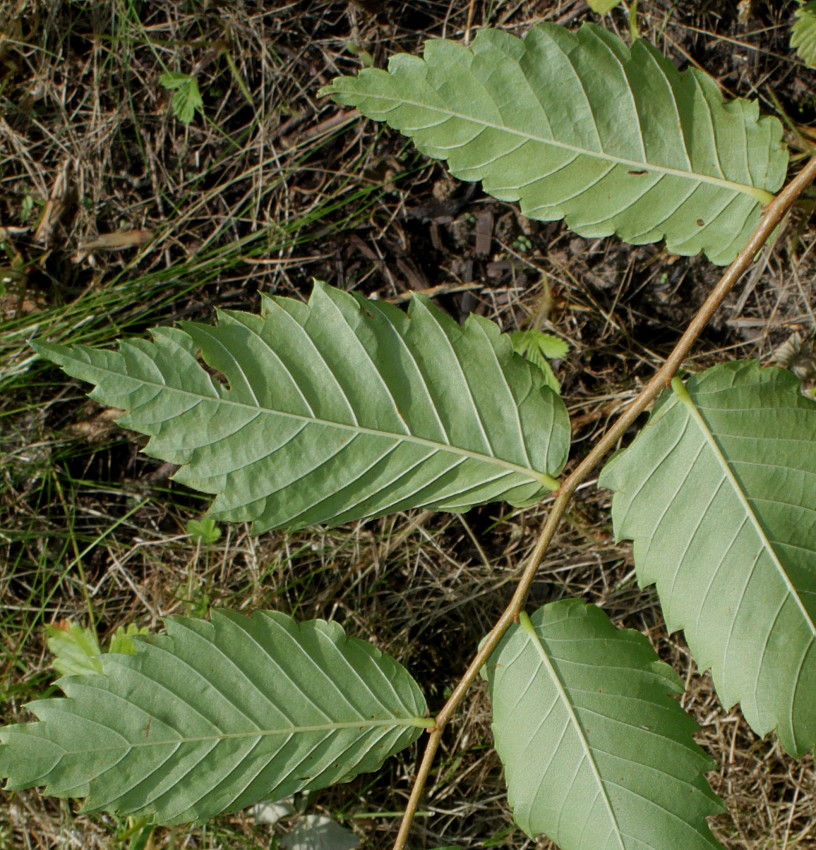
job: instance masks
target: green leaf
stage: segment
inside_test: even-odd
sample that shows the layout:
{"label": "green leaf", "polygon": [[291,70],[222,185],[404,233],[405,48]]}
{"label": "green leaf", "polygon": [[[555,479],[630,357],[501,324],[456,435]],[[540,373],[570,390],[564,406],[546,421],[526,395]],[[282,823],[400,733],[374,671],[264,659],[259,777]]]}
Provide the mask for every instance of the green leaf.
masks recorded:
{"label": "green leaf", "polygon": [[536,365],[544,374],[546,382],[555,392],[560,393],[560,384],[553,371],[547,359],[559,359],[565,356],[569,350],[569,345],[563,340],[555,336],[533,329],[513,332],[508,334],[516,352]]}
{"label": "green leaf", "polygon": [[168,90],[176,90],[188,86],[191,79],[191,75],[178,72],[165,72],[160,77],[160,83],[162,87]]}
{"label": "green leaf", "polygon": [[693,67],[681,73],[653,47],[640,38],[630,49],[611,32],[587,23],[576,34],[546,22],[530,29],[523,41],[499,30],[481,29],[470,47],[445,40],[426,41],[423,59],[402,54],[391,57],[388,71],[365,69],[358,76],[337,78],[323,90],[340,103],[356,106],[365,116],[385,122],[412,138],[423,153],[447,161],[452,173],[464,180],[483,180],[485,190],[501,200],[519,201],[525,216],[546,221],[564,218],[571,229],[583,236],[598,237],[614,234],[635,245],[665,238],[670,251],[688,255],[703,251],[717,264],[731,261],[757,225],[762,207],[784,181],[788,161],[779,120],[759,116],[757,104],[741,99],[725,103],[715,81]]}
{"label": "green leaf", "polygon": [[795,20],[791,29],[791,47],[796,49],[798,54],[809,67],[816,67],[816,0],[811,0],[795,11]]}
{"label": "green leaf", "polygon": [[149,630],[145,627],[138,628],[135,624],[131,623],[127,627],[119,626],[110,640],[108,651],[112,653],[132,654],[136,654],[137,648],[133,638],[139,635],[145,635],[149,634]]}
{"label": "green leaf", "polygon": [[378,768],[387,757],[408,745],[434,722],[425,718],[426,706],[418,686],[404,668],[366,642],[347,637],[339,625],[322,621],[299,623],[278,612],[257,612],[250,618],[222,610],[214,613],[212,623],[188,618],[169,618],[166,635],[137,638],[137,655],[107,654],[101,657],[105,675],[87,675],[59,680],[67,699],[39,700],[28,705],[41,722],[6,727],[0,730],[0,774],[9,777],[8,789],[20,789],[43,784],[50,795],[87,797],[84,809],[151,815],[160,823],[203,821],[222,811],[233,811],[263,799],[284,797],[299,791],[321,788]]}
{"label": "green leaf", "polygon": [[166,89],[175,91],[170,101],[174,115],[185,124],[190,124],[197,110],[203,110],[203,101],[195,77],[177,72],[168,72],[161,75],[160,84]]}
{"label": "green leaf", "polygon": [[[119,424],[152,437],[145,452],[182,466],[174,478],[198,490],[218,495],[209,512],[215,519],[253,521],[256,533],[272,527],[298,528],[315,523],[338,523],[424,505],[457,511],[501,498],[515,505],[529,504],[555,488],[569,448],[569,424],[563,401],[546,386],[540,371],[514,353],[510,342],[491,321],[471,315],[462,328],[423,298],[413,297],[408,315],[384,302],[373,302],[318,284],[308,304],[280,297],[265,299],[263,316],[220,310],[218,327],[186,322],[181,329],[155,328],[152,341],[123,341],[119,353],[80,346],[37,344],[35,349],[74,376],[99,384],[91,396],[104,404],[129,410]],[[228,388],[205,371],[196,359],[197,352],[228,380]]]}
{"label": "green leaf", "polygon": [[[564,340],[553,335],[536,330],[528,330],[518,332],[528,349],[537,348],[543,356],[550,359],[560,359],[566,356],[569,351],[569,344]],[[510,337],[514,337],[513,333]]]}
{"label": "green leaf", "polygon": [[616,536],[634,540],[634,557],[641,586],[656,584],[669,630],[682,629],[700,668],[711,668],[716,689],[726,707],[738,702],[751,727],[761,736],[775,727],[784,748],[793,755],[801,755],[816,744],[816,440],[816,403],[801,396],[797,379],[779,368],[761,369],[754,360],[719,365],[689,380],[685,389],[680,381],[659,400],[647,426],[628,449],[611,460],[603,472],[599,483],[616,491],[612,507]]}
{"label": "green leaf", "polygon": [[603,14],[607,13],[619,5],[620,5],[620,0],[588,0],[590,8],[595,12],[599,14]]}
{"label": "green leaf", "polygon": [[724,809],[701,774],[715,766],[692,741],[696,724],[669,695],[683,690],[681,681],[667,665],[659,662],[647,639],[637,631],[617,631],[600,609],[569,598],[540,608],[531,618],[522,613],[519,626],[512,626],[489,660],[485,670],[493,705],[493,728],[496,747],[504,765],[510,803],[516,823],[531,837],[546,833],[562,850],[712,850],[720,847],[710,832],[705,818]]}
{"label": "green leaf", "polygon": [[95,631],[91,628],[86,628],[67,620],[54,625],[45,625],[48,649],[54,656],[52,665],[60,674],[66,676],[87,673],[102,673],[102,666],[98,658],[101,652]]}
{"label": "green leaf", "polygon": [[200,520],[192,519],[186,523],[186,531],[195,541],[207,545],[211,545],[217,542],[222,535],[221,531],[216,525],[215,521],[210,517],[206,517]]}

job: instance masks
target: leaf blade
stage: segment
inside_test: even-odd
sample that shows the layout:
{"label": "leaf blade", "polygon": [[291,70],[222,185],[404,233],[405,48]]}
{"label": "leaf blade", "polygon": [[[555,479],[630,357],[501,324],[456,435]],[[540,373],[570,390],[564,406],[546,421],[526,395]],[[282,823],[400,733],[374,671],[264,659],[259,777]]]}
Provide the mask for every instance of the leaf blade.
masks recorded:
{"label": "leaf blade", "polygon": [[562,339],[553,335],[534,329],[510,332],[508,335],[517,353],[524,357],[541,369],[545,376],[546,382],[555,392],[560,394],[561,389],[560,384],[551,367],[548,359],[559,359],[565,356],[569,350],[569,345]]}
{"label": "leaf blade", "polygon": [[62,675],[72,675],[93,672],[101,672],[102,668],[98,658],[101,651],[95,631],[91,628],[83,627],[76,623],[67,620],[45,626],[48,649],[54,656],[52,666]]}
{"label": "leaf blade", "polygon": [[[182,465],[175,480],[217,496],[209,512],[216,519],[253,521],[255,532],[274,527],[298,528],[318,522],[339,523],[423,504],[453,511],[501,498],[516,504],[526,504],[559,486],[554,479],[565,463],[570,439],[566,408],[535,367],[514,354],[509,339],[491,322],[474,316],[461,327],[428,303],[416,299],[408,315],[388,305],[369,302],[317,284],[308,305],[285,298],[266,299],[264,316],[221,311],[218,328],[186,322],[181,330],[154,329],[152,342],[137,340],[122,343],[118,353],[77,346],[34,345],[42,355],[60,364],[69,374],[97,385],[90,396],[130,411],[118,422],[151,437],[146,453]],[[207,373],[196,360],[199,349],[206,363],[226,378],[227,387]]]}
{"label": "leaf blade", "polygon": [[685,255],[705,251],[715,263],[728,263],[750,235],[762,207],[783,182],[788,158],[780,144],[782,127],[776,119],[758,118],[756,105],[740,99],[725,105],[714,81],[694,70],[682,73],[640,38],[630,50],[615,36],[589,23],[573,34],[551,23],[534,26],[523,41],[496,30],[480,30],[470,49],[445,40],[426,41],[424,59],[399,55],[390,59],[388,72],[368,68],[355,77],[339,77],[322,91],[411,137],[425,155],[447,160],[452,173],[464,180],[482,180],[485,190],[500,199],[519,201],[526,216],[546,220],[566,219],[568,226],[581,235],[595,237],[615,234],[636,245],[666,237],[668,249]]}
{"label": "leaf blade", "polygon": [[713,765],[690,737],[696,726],[669,695],[682,689],[676,674],[658,660],[645,637],[633,631],[617,631],[599,609],[576,600],[562,600],[543,607],[510,629],[488,663],[486,672],[494,708],[494,736],[504,767],[514,819],[528,835],[546,834],[564,850],[628,850],[632,848],[719,848],[704,818],[723,809],[701,773]]}
{"label": "leaf blade", "polygon": [[319,788],[376,768],[390,755],[414,741],[429,724],[424,699],[414,680],[397,662],[362,641],[347,637],[338,624],[315,621],[299,624],[278,612],[258,612],[250,618],[228,612],[214,612],[212,624],[185,618],[170,618],[167,635],[138,639],[137,655],[102,655],[105,675],[71,677],[60,681],[67,698],[42,700],[30,705],[40,721],[0,729],[0,769],[13,790],[43,784],[51,795],[87,797],[85,809],[151,814],[162,823],[205,820],[222,811],[231,811],[269,797],[284,797],[296,791]]}
{"label": "leaf blade", "polygon": [[797,379],[782,369],[761,369],[754,360],[717,366],[689,380],[685,388],[662,397],[642,434],[603,469],[600,484],[614,490],[613,521],[617,537],[634,539],[636,569],[641,586],[655,583],[670,631],[682,628],[700,668],[711,668],[716,690],[726,707],[739,702],[749,724],[761,736],[775,728],[783,747],[792,755],[801,755],[816,744],[816,709],[810,696],[816,686],[816,577],[813,566],[816,519],[816,404],[800,394]]}
{"label": "leaf blade", "polygon": [[791,31],[791,37],[790,41],[791,47],[796,49],[799,56],[810,67],[816,68],[816,0],[808,0],[795,11],[795,19]]}
{"label": "leaf blade", "polygon": [[588,0],[590,8],[595,12],[599,14],[606,14],[620,4],[620,0]]}
{"label": "leaf blade", "polygon": [[161,75],[160,83],[165,90],[173,91],[171,102],[173,113],[182,123],[189,124],[193,119],[196,112],[203,110],[203,101],[195,76],[178,72],[166,72]]}

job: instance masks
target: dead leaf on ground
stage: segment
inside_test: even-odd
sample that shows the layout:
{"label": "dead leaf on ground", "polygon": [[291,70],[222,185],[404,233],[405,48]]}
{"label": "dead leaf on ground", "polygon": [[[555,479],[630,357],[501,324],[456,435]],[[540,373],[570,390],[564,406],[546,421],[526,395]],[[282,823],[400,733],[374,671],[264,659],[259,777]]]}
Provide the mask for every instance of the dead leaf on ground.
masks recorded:
{"label": "dead leaf on ground", "polygon": [[69,426],[68,430],[78,436],[84,437],[89,443],[98,442],[106,438],[111,431],[116,427],[116,419],[123,414],[123,410],[115,408],[107,408],[94,417],[90,419],[75,423]]}
{"label": "dead leaf on ground", "polygon": [[0,315],[4,318],[11,318],[23,315],[27,315],[38,312],[43,308],[43,304],[39,303],[31,298],[21,298],[16,295],[7,294],[0,296]]}
{"label": "dead leaf on ground", "polygon": [[0,226],[0,242],[4,242],[12,240],[15,237],[24,235],[30,232],[31,228],[24,226]]}
{"label": "dead leaf on ground", "polygon": [[149,241],[153,236],[153,231],[140,229],[130,229],[101,234],[97,238],[80,244],[77,252],[72,257],[73,263],[81,263],[92,251],[113,251],[139,247]]}
{"label": "dead leaf on ground", "polygon": [[143,245],[154,235],[151,230],[131,229],[102,234],[95,239],[87,242],[81,243],[79,247],[81,251],[100,250],[119,250]]}
{"label": "dead leaf on ground", "polygon": [[70,160],[65,160],[54,182],[52,189],[33,237],[34,241],[41,244],[46,244],[50,242],[58,226],[75,204],[75,192],[71,182],[72,164]]}

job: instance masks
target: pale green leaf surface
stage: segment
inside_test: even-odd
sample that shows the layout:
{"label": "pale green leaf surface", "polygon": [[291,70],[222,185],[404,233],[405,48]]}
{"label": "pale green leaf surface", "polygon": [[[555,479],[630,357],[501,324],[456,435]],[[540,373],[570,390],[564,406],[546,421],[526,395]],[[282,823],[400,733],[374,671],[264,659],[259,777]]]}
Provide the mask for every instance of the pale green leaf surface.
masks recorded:
{"label": "pale green leaf surface", "polygon": [[182,122],[188,124],[192,121],[196,111],[203,109],[203,102],[195,76],[174,72],[167,72],[160,77],[160,82],[163,87],[174,92],[171,99],[171,103],[174,115]]}
{"label": "pale green leaf surface", "polygon": [[185,530],[196,542],[205,545],[211,545],[217,542],[221,538],[222,534],[221,529],[218,528],[214,520],[210,517],[205,517],[202,520],[194,519],[189,520],[186,524]]}
{"label": "pale green leaf surface", "polygon": [[565,357],[569,351],[569,344],[564,340],[551,334],[535,330],[520,331],[529,347],[536,347],[541,351],[542,355],[550,359],[559,359]]}
{"label": "pale green leaf surface", "polygon": [[194,79],[191,75],[185,73],[175,72],[165,72],[160,77],[160,83],[162,87],[168,90],[177,90],[189,85],[190,81]]}
{"label": "pale green leaf surface", "polygon": [[485,190],[499,199],[519,201],[524,215],[541,220],[565,219],[570,228],[584,237],[616,235],[635,245],[665,239],[669,250],[688,256],[703,251],[717,264],[731,261],[759,221],[760,211],[784,180],[788,160],[778,119],[759,116],[757,104],[741,99],[725,103],[714,80],[693,68],[682,72],[641,38],[630,49],[614,34],[588,23],[575,33],[545,22],[530,29],[523,41],[499,30],[481,29],[470,47],[442,39],[426,41],[423,59],[400,53],[389,60],[388,70],[364,69],[355,77],[339,77],[323,90],[340,103],[356,106],[365,116],[385,122],[413,139],[422,153],[447,161],[452,174],[464,180],[482,180]]}
{"label": "pale green leaf surface", "polygon": [[800,394],[798,381],[791,373],[777,368],[761,369],[754,360],[716,366],[662,396],[642,434],[605,467],[599,483],[615,491],[612,508],[616,536],[633,539],[635,564],[641,586],[656,585],[669,630],[683,629],[698,666],[711,669],[718,694],[727,708],[738,701],[751,726],[760,736],[775,728],[786,751],[799,756],[816,744],[816,404]]}
{"label": "pale green leaf surface", "polygon": [[569,345],[563,340],[555,336],[533,329],[511,332],[508,335],[514,347],[515,351],[537,366],[543,372],[547,386],[551,387],[554,391],[560,394],[560,384],[548,360],[563,358],[569,350]]}
{"label": "pale green leaf surface", "polygon": [[139,635],[144,635],[149,634],[149,630],[145,627],[137,627],[135,624],[131,623],[126,626],[119,626],[111,637],[108,652],[114,653],[131,654],[135,654],[137,650],[136,645],[133,638]]}
{"label": "pale green leaf surface", "polygon": [[191,123],[197,110],[203,109],[203,102],[196,81],[192,80],[189,85],[181,88],[174,92],[171,99],[171,103],[174,115],[183,123],[187,124]]}
{"label": "pale green leaf surface", "polygon": [[98,657],[101,651],[95,631],[70,621],[64,621],[59,625],[45,625],[48,649],[55,656],[51,664],[62,675],[74,675],[91,672],[101,673],[102,667]]}
{"label": "pale green leaf surface", "polygon": [[588,0],[590,8],[595,12],[599,14],[604,14],[609,12],[620,4],[620,0]]}
{"label": "pale green leaf surface", "polygon": [[[181,329],[155,328],[152,339],[122,342],[119,352],[39,343],[35,348],[73,376],[98,384],[91,396],[104,404],[129,410],[119,424],[151,436],[146,453],[182,466],[174,478],[200,491],[218,494],[209,512],[216,519],[253,521],[256,533],[272,527],[297,528],[316,523],[338,523],[424,505],[455,511],[502,498],[514,505],[529,504],[557,487],[556,477],[566,461],[570,436],[565,404],[546,384],[540,371],[513,352],[511,343],[492,321],[473,315],[461,326],[423,299],[413,298],[408,315],[392,305],[363,299],[317,284],[308,305],[289,298],[267,298],[264,316],[221,310],[217,327],[186,322]],[[227,387],[207,373],[195,358],[199,349],[205,361],[227,378]]]}
{"label": "pale green leaf surface", "polygon": [[811,67],[816,67],[816,0],[811,0],[802,5],[795,13],[795,19],[791,31],[791,47],[795,48],[805,63]]}
{"label": "pale green leaf surface", "polygon": [[545,605],[529,618],[522,614],[519,626],[512,626],[485,666],[493,707],[493,729],[496,747],[504,766],[510,803],[516,823],[531,837],[546,833],[562,850],[711,850],[720,847],[708,828],[706,817],[724,809],[702,774],[714,766],[692,740],[696,725],[670,695],[683,690],[677,675],[657,658],[647,639],[638,632],[616,630],[601,610],[573,598]]}
{"label": "pale green leaf surface", "polygon": [[161,823],[207,820],[219,812],[240,809],[262,799],[279,799],[303,790],[321,788],[378,768],[388,756],[412,743],[432,721],[425,719],[426,705],[418,686],[402,666],[364,641],[347,637],[339,625],[323,621],[297,622],[278,612],[258,612],[251,618],[225,611],[213,613],[212,623],[188,618],[169,618],[166,635],[137,638],[137,655],[105,654],[101,658],[105,674],[64,678],[59,682],[67,698],[40,700],[28,705],[41,721],[0,728],[0,772],[13,790],[45,784],[47,794],[86,798],[85,809],[148,814]]}

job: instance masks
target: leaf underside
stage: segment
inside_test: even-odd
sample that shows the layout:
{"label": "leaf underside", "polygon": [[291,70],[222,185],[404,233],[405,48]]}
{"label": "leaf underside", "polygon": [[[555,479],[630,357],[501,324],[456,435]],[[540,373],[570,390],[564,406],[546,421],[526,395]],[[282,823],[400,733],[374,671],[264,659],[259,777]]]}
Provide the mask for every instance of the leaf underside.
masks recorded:
{"label": "leaf underside", "polygon": [[788,161],[779,120],[759,116],[757,104],[741,99],[725,103],[714,80],[693,68],[682,72],[641,38],[630,49],[614,34],[588,23],[575,33],[545,22],[530,29],[523,41],[499,30],[481,29],[470,47],[443,39],[426,41],[423,59],[400,53],[389,60],[388,70],[364,69],[355,77],[339,77],[323,90],[340,103],[355,106],[366,116],[386,123],[413,139],[422,153],[447,161],[452,174],[464,180],[482,180],[486,192],[502,200],[519,201],[524,215],[546,221],[562,219],[581,236],[599,237],[617,234],[628,243],[641,244],[665,239],[669,250],[686,256],[704,251],[714,263],[730,263],[756,226],[762,206],[783,183]]}
{"label": "leaf underside", "polygon": [[493,705],[495,745],[504,765],[510,803],[517,823],[531,837],[546,833],[562,850],[668,850],[712,850],[720,847],[708,828],[706,817],[724,810],[702,774],[714,766],[691,739],[697,726],[670,695],[682,691],[682,683],[668,666],[659,662],[647,639],[638,632],[616,630],[601,610],[578,600],[564,600],[547,605],[509,630],[485,667]]}
{"label": "leaf underside", "polygon": [[655,583],[670,631],[683,629],[699,667],[711,668],[717,692],[726,707],[738,702],[751,727],[761,736],[775,728],[785,750],[799,756],[816,744],[816,436],[816,403],[801,395],[796,377],[780,368],[760,369],[756,361],[740,361],[711,368],[660,399],[647,426],[629,448],[613,459],[604,470],[599,483],[615,491],[612,508],[616,537],[633,539],[635,563],[642,587]]}
{"label": "leaf underside", "polygon": [[791,47],[795,48],[798,54],[809,67],[816,67],[816,0],[811,0],[796,10],[794,22],[791,29]]}
{"label": "leaf underside", "polygon": [[[74,376],[98,385],[91,396],[106,405],[128,410],[118,424],[151,436],[145,453],[182,466],[174,478],[197,490],[218,495],[209,512],[215,519],[252,521],[255,533],[274,527],[298,528],[317,523],[335,524],[419,506],[458,511],[500,498],[514,505],[527,505],[558,486],[554,479],[565,463],[570,437],[567,412],[559,396],[546,386],[542,372],[514,353],[509,339],[491,321],[471,315],[462,327],[423,298],[413,298],[408,315],[388,303],[369,301],[317,283],[308,304],[284,297],[265,298],[263,316],[220,310],[218,327],[185,322],[180,329],[154,328],[151,339],[122,342],[119,352],[41,343],[35,349]],[[226,379],[228,387],[206,372],[198,360],[197,353]]]}
{"label": "leaf underside", "polygon": [[0,774],[7,777],[10,790],[46,784],[46,794],[87,798],[84,809],[147,814],[160,823],[204,821],[221,812],[239,809],[262,799],[279,799],[299,791],[321,788],[378,768],[387,757],[412,743],[428,725],[425,701],[413,678],[397,662],[361,640],[347,637],[337,624],[318,620],[299,624],[278,612],[256,612],[251,618],[224,611],[213,613],[212,623],[188,618],[169,618],[166,635],[137,639],[137,655],[101,655],[105,675],[71,676],[58,682],[68,698],[35,701],[28,706],[41,721],[0,728]]}

